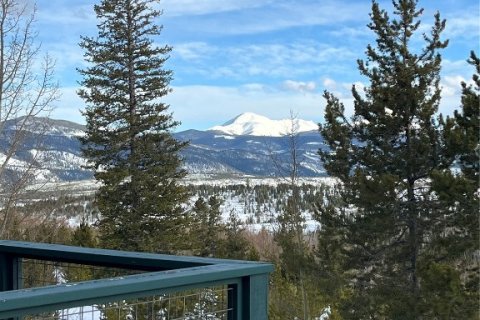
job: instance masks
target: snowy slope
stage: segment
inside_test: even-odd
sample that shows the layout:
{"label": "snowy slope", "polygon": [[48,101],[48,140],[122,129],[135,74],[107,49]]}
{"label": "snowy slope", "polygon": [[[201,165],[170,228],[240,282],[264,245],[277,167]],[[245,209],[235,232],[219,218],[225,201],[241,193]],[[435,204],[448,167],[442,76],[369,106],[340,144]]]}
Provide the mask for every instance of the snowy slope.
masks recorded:
{"label": "snowy slope", "polygon": [[264,116],[249,112],[240,115],[220,126],[215,126],[207,130],[210,131],[217,131],[232,135],[248,135],[259,136],[280,137],[292,132],[305,132],[318,130],[318,126],[315,122],[297,119],[272,120]]}
{"label": "snowy slope", "polygon": [[[0,149],[7,150],[11,144],[16,133],[21,129],[24,133],[23,138],[17,148],[17,152],[11,157],[6,165],[7,175],[15,175],[15,172],[23,172],[29,167],[36,168],[33,170],[36,182],[46,182],[73,181],[91,178],[93,173],[83,167],[87,162],[81,155],[79,137],[84,135],[84,126],[72,122],[39,117],[32,117],[27,121],[23,118],[12,119],[3,124],[3,130],[0,139]],[[5,155],[0,152],[0,164],[5,163]]]}

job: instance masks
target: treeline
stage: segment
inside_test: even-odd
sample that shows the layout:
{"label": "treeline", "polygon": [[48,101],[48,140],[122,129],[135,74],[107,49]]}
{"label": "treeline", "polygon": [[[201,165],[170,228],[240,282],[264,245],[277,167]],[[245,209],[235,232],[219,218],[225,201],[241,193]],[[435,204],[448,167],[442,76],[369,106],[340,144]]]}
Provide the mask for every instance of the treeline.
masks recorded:
{"label": "treeline", "polygon": [[[214,195],[224,201],[226,205],[224,210],[232,210],[239,215],[249,224],[258,223],[274,223],[279,213],[285,211],[288,205],[288,199],[292,194],[292,188],[290,184],[286,183],[279,183],[275,185],[258,185],[250,186],[247,180],[247,184],[225,185],[213,185],[209,184],[201,185],[191,185],[188,187],[191,194],[197,197],[208,198]],[[297,187],[299,192],[299,209],[304,213],[313,213],[315,209],[317,199],[331,188],[324,184],[315,185],[303,183]]]}

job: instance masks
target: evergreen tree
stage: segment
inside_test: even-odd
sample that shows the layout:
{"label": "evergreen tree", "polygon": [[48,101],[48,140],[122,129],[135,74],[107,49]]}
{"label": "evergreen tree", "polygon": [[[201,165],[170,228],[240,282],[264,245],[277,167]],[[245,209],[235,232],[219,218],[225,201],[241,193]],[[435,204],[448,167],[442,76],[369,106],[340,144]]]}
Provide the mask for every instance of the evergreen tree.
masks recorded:
{"label": "evergreen tree", "polygon": [[349,303],[351,291],[346,285],[348,277],[348,268],[347,261],[348,255],[346,251],[343,237],[346,232],[345,227],[341,222],[345,219],[348,209],[341,195],[341,186],[333,186],[324,188],[323,192],[317,195],[316,206],[314,213],[314,217],[321,222],[321,226],[318,231],[318,240],[316,246],[316,267],[314,273],[317,279],[319,288],[326,299],[324,305],[333,307],[333,317],[335,317],[344,303]]}
{"label": "evergreen tree", "polygon": [[193,245],[199,250],[195,253],[201,256],[208,257],[216,256],[217,250],[224,227],[221,220],[221,216],[220,207],[221,203],[220,199],[215,196],[211,196],[207,202],[201,197],[195,202],[193,210],[195,220],[194,225],[195,227],[193,231],[196,239],[196,244]]}
{"label": "evergreen tree", "polygon": [[243,260],[257,261],[261,259],[258,252],[251,242],[246,238],[245,233],[246,231],[244,226],[234,211],[232,209],[226,222],[225,229],[225,234],[224,238],[220,243],[217,257],[221,258]]}
{"label": "evergreen tree", "polygon": [[84,218],[80,223],[80,224],[73,232],[72,236],[71,245],[83,247],[94,248],[97,246],[97,241],[95,233],[93,228]]}
{"label": "evergreen tree", "polygon": [[476,182],[478,187],[479,177],[480,155],[479,135],[480,129],[480,59],[472,50],[470,57],[467,61],[475,68],[475,73],[472,78],[474,85],[468,85],[464,82],[461,83],[462,88],[461,111],[456,110],[454,114],[454,121],[450,122],[450,127],[447,127],[449,136],[449,149],[457,152],[452,153],[458,157],[458,163],[465,177],[472,181]]}
{"label": "evergreen tree", "polygon": [[162,98],[170,92],[169,83],[172,77],[172,72],[163,68],[171,50],[169,46],[158,47],[153,44],[162,28],[154,23],[161,13],[153,8],[155,0],[104,0],[94,8],[98,19],[98,34],[95,38],[83,37],[80,45],[85,51],[85,57],[90,66],[79,71],[83,77],[79,94],[88,105],[85,113],[87,125],[85,136],[82,140],[83,152],[101,185],[96,197],[96,203],[101,213],[99,228],[102,246],[119,249],[164,252],[171,252],[176,249],[184,227],[184,216],[181,204],[187,200],[187,190],[177,182],[185,176],[178,153],[186,145],[172,138],[171,132],[178,124],[168,112],[168,105],[162,102]]}
{"label": "evergreen tree", "polygon": [[[424,46],[416,53],[410,46],[420,26],[419,18],[423,11],[418,9],[416,0],[393,0],[395,18],[393,18],[374,1],[372,5],[371,22],[368,26],[376,35],[376,47],[367,46],[367,61],[358,60],[359,72],[368,78],[370,84],[362,94],[353,85],[354,115],[348,119],[343,104],[329,92],[324,93],[326,100],[325,123],[319,128],[331,151],[319,151],[329,174],[338,178],[343,186],[342,195],[345,206],[337,210],[337,214],[319,213],[319,221],[333,230],[338,227],[338,235],[329,234],[329,238],[340,239],[341,251],[335,255],[346,259],[340,264],[348,280],[349,301],[341,304],[342,314],[345,318],[419,319],[432,310],[432,300],[422,299],[428,278],[422,272],[437,260],[446,258],[438,250],[442,236],[446,235],[453,216],[445,216],[442,209],[444,205],[433,185],[442,171],[446,172],[452,166],[452,157],[448,157],[443,133],[445,128],[435,119],[440,99],[439,77],[441,58],[438,52],[447,46],[447,41],[440,41],[440,35],[446,25],[437,12],[430,34],[423,34]],[[445,319],[445,314],[437,313],[433,317]],[[443,247],[450,245],[444,241]]]}
{"label": "evergreen tree", "polygon": [[[452,313],[461,308],[463,314],[478,318],[478,312],[480,267],[477,255],[478,249],[480,227],[478,217],[478,210],[480,206],[479,192],[480,184],[479,178],[480,152],[479,138],[480,126],[480,61],[472,51],[468,63],[475,67],[473,78],[474,86],[461,82],[462,90],[461,109],[455,111],[453,118],[448,117],[445,122],[445,137],[447,154],[455,164],[455,170],[445,169],[438,172],[434,175],[433,186],[442,204],[441,211],[444,217],[448,217],[443,228],[433,235],[440,240],[435,252],[444,259],[437,258],[435,263],[425,267],[425,275],[431,280],[427,285],[430,292],[425,292],[425,300],[432,296],[441,297],[446,294],[449,295],[437,303],[437,308]],[[444,288],[450,288],[450,292]]]}

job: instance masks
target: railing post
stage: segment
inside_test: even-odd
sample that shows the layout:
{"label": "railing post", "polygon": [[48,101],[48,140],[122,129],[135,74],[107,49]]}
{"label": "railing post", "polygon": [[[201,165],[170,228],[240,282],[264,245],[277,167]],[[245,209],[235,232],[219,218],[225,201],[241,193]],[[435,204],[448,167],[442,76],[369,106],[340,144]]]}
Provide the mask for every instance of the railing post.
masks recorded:
{"label": "railing post", "polygon": [[238,307],[241,305],[241,301],[239,298],[239,285],[235,284],[232,284],[228,285],[228,308],[229,310],[227,315],[227,319],[230,320],[237,320],[241,319],[241,309]]}
{"label": "railing post", "polygon": [[243,279],[240,284],[231,286],[232,289],[229,295],[229,307],[234,307],[233,311],[229,315],[229,320],[264,320],[268,319],[268,281],[269,277],[268,274],[260,274],[241,278]]}
{"label": "railing post", "polygon": [[21,258],[8,254],[4,254],[0,253],[0,292],[3,291],[15,290],[21,288]]}
{"label": "railing post", "polygon": [[[7,291],[19,289],[22,287],[21,278],[21,258],[8,254],[0,253],[0,291]],[[19,320],[18,316],[13,318],[3,319],[5,320]]]}

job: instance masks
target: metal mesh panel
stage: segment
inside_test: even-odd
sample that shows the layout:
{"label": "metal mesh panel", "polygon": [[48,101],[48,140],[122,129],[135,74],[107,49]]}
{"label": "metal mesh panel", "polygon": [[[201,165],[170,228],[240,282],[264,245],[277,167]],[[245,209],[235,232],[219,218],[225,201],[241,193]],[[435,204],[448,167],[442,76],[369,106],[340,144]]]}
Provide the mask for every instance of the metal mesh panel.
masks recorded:
{"label": "metal mesh panel", "polygon": [[29,320],[115,320],[141,320],[220,320],[227,319],[229,312],[233,310],[228,307],[228,294],[231,289],[226,286],[220,286],[222,287],[208,288],[173,294],[156,296],[131,300],[126,300],[103,304],[77,307],[40,314],[26,316],[22,319]]}
{"label": "metal mesh panel", "polygon": [[142,273],[144,271],[118,268],[105,267],[60,262],[29,259],[22,259],[22,270],[20,279],[23,288],[29,288],[60,284],[66,283],[101,279]]}
{"label": "metal mesh panel", "polygon": [[[147,297],[86,306],[74,307],[67,309],[26,316],[22,319],[57,320],[141,320],[216,320],[227,319],[228,315],[232,310],[228,305],[228,295],[231,289],[226,286],[215,287],[192,290],[171,294]],[[83,281],[115,277],[141,273],[142,271],[126,269],[102,267],[31,259],[22,259],[22,267],[21,280],[23,288],[29,288]]]}

